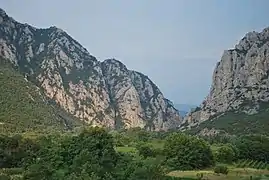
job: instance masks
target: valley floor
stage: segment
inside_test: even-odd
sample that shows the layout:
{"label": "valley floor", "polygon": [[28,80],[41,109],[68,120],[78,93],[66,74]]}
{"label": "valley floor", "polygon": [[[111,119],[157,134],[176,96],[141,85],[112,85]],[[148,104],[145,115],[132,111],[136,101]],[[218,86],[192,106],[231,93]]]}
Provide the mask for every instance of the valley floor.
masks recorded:
{"label": "valley floor", "polygon": [[269,170],[261,170],[249,168],[235,168],[231,167],[229,170],[229,172],[227,175],[219,174],[214,173],[213,170],[209,170],[193,171],[173,171],[168,174],[168,176],[174,177],[189,178],[197,179],[197,174],[203,174],[203,179],[210,180],[250,180],[252,176],[253,180],[254,179],[257,177],[259,177],[261,179],[268,180],[269,178]]}

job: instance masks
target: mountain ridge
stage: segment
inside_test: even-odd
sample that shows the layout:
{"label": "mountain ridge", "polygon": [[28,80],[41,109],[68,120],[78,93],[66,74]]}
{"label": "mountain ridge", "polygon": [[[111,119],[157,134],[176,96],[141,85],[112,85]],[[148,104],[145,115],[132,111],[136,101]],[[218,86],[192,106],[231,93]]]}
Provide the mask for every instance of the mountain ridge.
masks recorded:
{"label": "mountain ridge", "polygon": [[39,88],[30,82],[17,71],[13,68],[9,62],[4,60],[0,58],[0,81],[1,85],[0,92],[0,105],[0,132],[8,134],[17,133],[23,133],[28,131],[32,131],[40,133],[43,133],[55,131],[61,131],[72,130],[74,127],[82,125],[74,118],[64,113],[61,108],[57,108],[54,106],[49,104],[49,102],[42,92],[40,92]]}
{"label": "mountain ridge", "polygon": [[[231,122],[234,123],[240,123],[240,121],[244,119],[246,124],[251,124],[253,129],[253,121],[258,121],[260,120],[253,118],[260,113],[264,113],[268,111],[267,107],[261,104],[267,104],[269,100],[269,26],[260,32],[249,32],[235,45],[233,49],[225,50],[220,60],[216,65],[212,78],[212,83],[210,91],[208,95],[202,103],[199,108],[192,112],[184,119],[184,123],[181,126],[182,129],[199,126],[201,123],[206,124],[222,118],[224,122],[228,113],[230,118],[231,112],[236,116],[236,114],[241,113],[241,120]],[[262,123],[258,126],[262,129]]]}
{"label": "mountain ridge", "polygon": [[27,79],[35,84],[42,89],[47,97],[52,100],[70,114],[84,121],[93,126],[104,126],[110,128],[116,128],[145,127],[151,130],[166,130],[177,127],[180,123],[181,119],[176,109],[165,98],[157,86],[146,75],[128,69],[124,64],[117,60],[111,59],[99,61],[93,56],[80,44],[64,31],[54,26],[43,29],[36,28],[26,24],[19,23],[9,16],[2,10],[0,10],[0,56],[9,60],[14,66],[18,67],[20,71]]}

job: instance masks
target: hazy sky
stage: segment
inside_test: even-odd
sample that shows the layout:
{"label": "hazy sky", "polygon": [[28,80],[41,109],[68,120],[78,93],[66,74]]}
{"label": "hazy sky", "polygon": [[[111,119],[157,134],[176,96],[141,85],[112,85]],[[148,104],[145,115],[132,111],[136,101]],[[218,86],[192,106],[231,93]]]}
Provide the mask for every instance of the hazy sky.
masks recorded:
{"label": "hazy sky", "polygon": [[80,42],[89,52],[100,60],[108,58],[115,58],[121,61],[130,69],[139,71],[149,76],[158,86],[167,98],[171,99],[175,103],[179,103],[200,104],[209,91],[212,73],[216,63],[219,60],[224,49],[232,48],[247,32],[255,30],[260,31],[265,27],[269,26],[269,0],[78,0],[74,1],[68,0],[47,0],[43,1],[37,0],[1,0],[1,7],[10,15],[15,19],[21,22],[26,22],[32,25],[45,28],[54,25],[68,32],[72,37]]}

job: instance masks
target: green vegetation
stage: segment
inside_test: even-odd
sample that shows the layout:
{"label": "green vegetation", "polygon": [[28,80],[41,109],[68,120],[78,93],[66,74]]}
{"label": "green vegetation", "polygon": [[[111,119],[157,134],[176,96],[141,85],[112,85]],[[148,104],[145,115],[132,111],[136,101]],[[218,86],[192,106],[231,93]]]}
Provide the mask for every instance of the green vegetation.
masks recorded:
{"label": "green vegetation", "polygon": [[[8,136],[4,135],[0,136],[0,178],[24,179],[42,179],[47,180],[60,179],[111,180],[134,180],[138,179],[145,180],[171,180],[183,179],[196,180],[200,179],[219,180],[226,179],[230,180],[237,179],[266,179],[265,175],[269,175],[268,162],[269,142],[267,137],[255,135],[230,138],[220,143],[223,139],[219,138],[211,146],[207,141],[197,137],[175,132],[150,132],[137,128],[119,131],[109,131],[99,128],[85,128],[79,133],[65,133],[35,134],[31,135],[27,134]],[[241,153],[243,150],[251,153]]]}
{"label": "green vegetation", "polygon": [[174,169],[189,170],[206,168],[211,166],[214,165],[212,152],[209,145],[203,140],[198,138],[182,134],[175,133],[170,136],[169,136],[166,141],[164,148],[164,152],[166,159],[167,164]]}
{"label": "green vegetation", "polygon": [[[161,164],[160,160],[153,158],[142,159],[126,153],[120,153],[115,150],[112,136],[107,133],[104,129],[96,128],[90,128],[77,135],[71,136],[56,136],[49,135],[45,136],[41,136],[35,139],[28,139],[18,135],[10,137],[6,136],[2,137],[0,146],[1,152],[1,159],[0,168],[2,168],[1,174],[10,177],[17,175],[22,179],[33,180],[40,179],[49,180],[53,179],[57,180],[66,179],[74,180],[78,179],[109,180],[113,179],[118,180],[134,180],[139,179],[143,180],[154,179],[165,179],[165,170]],[[12,170],[11,168],[17,168],[19,171]]]}
{"label": "green vegetation", "polygon": [[219,174],[223,174],[227,175],[228,173],[228,167],[224,165],[217,165],[214,169],[214,173]]}
{"label": "green vegetation", "polygon": [[[45,99],[37,88],[18,73],[7,63],[1,59],[0,74],[0,81],[2,85],[0,89],[0,140],[0,179],[32,180],[40,179],[45,180],[122,180],[185,180],[210,179],[219,180],[226,179],[230,180],[237,179],[268,179],[269,173],[269,141],[266,122],[266,108],[264,104],[262,113],[256,115],[244,117],[240,115],[222,116],[215,121],[203,122],[210,124],[214,127],[238,136],[222,135],[199,137],[176,132],[151,132],[138,128],[132,128],[127,130],[109,131],[99,128],[81,128],[71,131],[65,131],[79,124],[50,102]],[[255,118],[260,117],[261,121],[251,121]],[[252,133],[256,135],[240,135]],[[206,124],[201,123],[200,129]],[[225,122],[224,117],[229,119]],[[250,127],[243,131],[245,127]],[[258,135],[260,131],[262,135]]]}
{"label": "green vegetation", "polygon": [[268,119],[269,115],[269,103],[261,102],[259,111],[257,114],[249,115],[248,115],[244,113],[228,112],[223,115],[219,117],[214,118],[214,120],[210,120],[202,122],[200,125],[190,130],[190,133],[194,134],[198,134],[199,132],[205,128],[212,129],[212,128],[217,129],[232,135],[258,134],[269,135],[269,123]]}
{"label": "green vegetation", "polygon": [[235,167],[240,168],[249,168],[258,169],[265,170],[269,170],[269,163],[267,162],[258,161],[256,160],[242,159],[235,163]]}
{"label": "green vegetation", "polygon": [[168,174],[169,176],[173,177],[190,178],[198,180],[199,179],[198,175],[201,174],[203,174],[203,180],[255,180],[268,180],[269,178],[269,171],[264,170],[248,169],[234,168],[230,168],[227,175],[225,174],[218,174],[213,172],[215,171],[211,170],[207,170],[187,171],[173,171]]}
{"label": "green vegetation", "polygon": [[[58,109],[56,110],[53,106],[49,105],[46,99],[40,93],[36,86],[24,79],[25,78],[12,68],[10,64],[0,59],[0,82],[1,86],[0,91],[0,133],[19,133],[35,131],[44,132],[44,131],[48,132],[59,131],[66,129],[65,123],[67,126],[72,126],[71,121],[69,121],[65,118],[59,117],[60,110]],[[61,115],[65,114],[61,112]]]}
{"label": "green vegetation", "polygon": [[222,144],[214,151],[214,155],[216,162],[230,164],[235,161],[237,160],[238,156],[238,150],[230,144]]}

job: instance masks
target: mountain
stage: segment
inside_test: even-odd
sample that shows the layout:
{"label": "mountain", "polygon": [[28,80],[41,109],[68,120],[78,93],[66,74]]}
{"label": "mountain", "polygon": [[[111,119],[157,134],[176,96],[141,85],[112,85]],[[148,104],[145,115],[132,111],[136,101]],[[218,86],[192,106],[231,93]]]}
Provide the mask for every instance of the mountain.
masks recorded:
{"label": "mountain", "polygon": [[262,32],[248,32],[242,40],[232,49],[224,51],[221,60],[217,64],[213,74],[213,80],[210,92],[199,108],[192,112],[185,118],[181,128],[194,127],[201,130],[204,128],[213,129],[215,128],[215,132],[242,133],[268,133],[269,115],[268,111],[269,91],[269,28],[265,28]]}
{"label": "mountain", "polygon": [[177,110],[178,110],[180,115],[183,117],[187,115],[191,110],[197,107],[198,106],[187,104],[176,104],[174,105]]}
{"label": "mountain", "polygon": [[29,131],[34,131],[43,132],[56,130],[61,131],[72,128],[80,123],[74,120],[70,121],[71,117],[69,117],[59,109],[55,109],[55,107],[49,104],[48,100],[43,96],[38,87],[37,87],[30,82],[26,80],[23,76],[11,67],[10,63],[0,58],[0,82],[1,86],[0,91],[0,133],[15,133]]}
{"label": "mountain", "polygon": [[100,62],[75,40],[64,31],[56,27],[52,27],[45,29],[36,28],[29,25],[20,23],[11,18],[0,8],[0,57],[8,61],[29,81],[38,87],[53,104],[57,105],[73,116],[92,126],[104,126],[112,129],[117,128],[144,127],[153,130],[166,130],[177,127],[181,120],[178,112],[170,101],[166,99],[158,88],[148,77],[141,73],[127,69],[125,65],[119,61],[114,59],[110,59]]}

